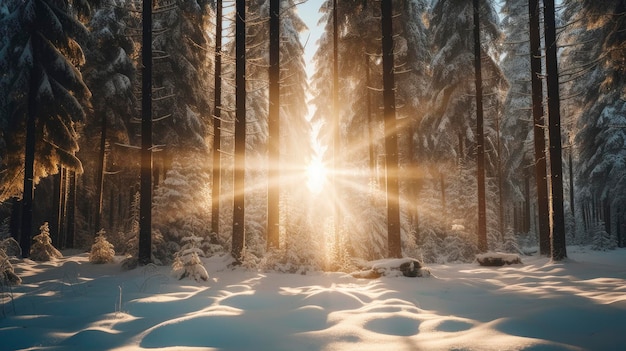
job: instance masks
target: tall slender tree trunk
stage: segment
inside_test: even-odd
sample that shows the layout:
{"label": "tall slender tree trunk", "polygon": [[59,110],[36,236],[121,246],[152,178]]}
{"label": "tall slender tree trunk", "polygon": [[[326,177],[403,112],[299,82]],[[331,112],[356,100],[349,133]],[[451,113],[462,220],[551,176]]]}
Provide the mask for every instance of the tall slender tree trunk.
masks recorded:
{"label": "tall slender tree trunk", "polygon": [[211,231],[217,236],[219,236],[220,206],[221,186],[221,114],[222,68],[222,0],[216,0],[216,26],[215,49],[215,64],[214,87],[214,95],[213,144],[212,191],[212,204]]}
{"label": "tall slender tree trunk", "polygon": [[21,240],[20,239],[21,215],[22,205],[20,199],[17,197],[13,197],[11,201],[12,204],[11,208],[10,229],[11,237],[17,241]]}
{"label": "tall slender tree trunk", "polygon": [[68,188],[68,169],[60,165],[59,188],[58,201],[59,205],[59,209],[57,213],[58,230],[58,238],[57,245],[61,246],[65,241],[67,233],[67,222],[66,218],[67,210]]}
{"label": "tall slender tree trunk", "polygon": [[340,242],[341,210],[339,203],[339,197],[338,172],[340,153],[340,140],[341,136],[340,125],[340,119],[338,102],[339,96],[339,76],[338,29],[338,0],[333,0],[333,86],[332,97],[333,131],[333,167],[332,178],[334,197],[334,220],[335,244],[338,248]]}
{"label": "tall slender tree trunk", "polygon": [[142,119],[141,127],[142,143],[141,155],[140,206],[140,225],[138,249],[138,260],[140,264],[147,264],[151,262],[151,252],[152,240],[151,235],[152,215],[151,211],[152,201],[152,10],[153,2],[150,0],[143,0],[142,17],[143,30],[142,41]]}
{"label": "tall slender tree trunk", "polygon": [[480,31],[480,0],[473,0],[474,40],[475,87],[476,95],[476,125],[477,131],[476,144],[476,152],[478,192],[478,248],[481,253],[487,251],[486,218],[485,172],[484,147],[483,111],[482,82],[481,54]]}
{"label": "tall slender tree trunk", "polygon": [[22,257],[29,257],[31,243],[33,220],[34,181],[35,143],[36,145],[36,122],[38,107],[37,94],[39,86],[38,76],[40,76],[35,68],[31,71],[30,86],[28,96],[28,105],[26,125],[25,155],[22,206],[22,217],[20,235],[20,245],[22,252]]}
{"label": "tall slender tree trunk", "polygon": [[534,146],[534,159],[535,179],[537,191],[538,230],[540,255],[548,255],[550,252],[550,224],[549,201],[547,180],[545,145],[544,118],[543,100],[542,67],[541,60],[540,15],[539,0],[529,0],[529,17],[530,51],[531,79],[533,124]]}
{"label": "tall slender tree trunk", "polygon": [[370,58],[369,54],[365,53],[366,82],[366,102],[367,124],[367,128],[368,136],[367,134],[369,156],[370,182],[375,181],[376,177],[376,162],[374,148],[374,142],[373,140],[374,136],[372,116],[371,99],[371,91],[370,93],[371,85]]}
{"label": "tall slender tree trunk", "polygon": [[96,205],[95,230],[96,233],[102,229],[101,227],[102,207],[103,206],[104,176],[106,168],[106,148],[107,126],[107,118],[104,113],[102,117],[101,134],[100,147],[99,162],[98,167],[97,192],[98,200]]}
{"label": "tall slender tree trunk", "polygon": [[234,196],[232,244],[231,252],[236,261],[241,263],[245,239],[245,167],[246,129],[246,82],[245,78],[246,68],[246,7],[245,0],[236,0],[236,30],[235,34],[236,56],[236,108],[235,131],[234,179]]}
{"label": "tall slender tree trunk", "polygon": [[268,129],[269,133],[268,142],[269,169],[268,176],[267,235],[267,248],[279,248],[279,211],[280,189],[280,75],[280,0],[270,0],[269,41],[269,112]]}
{"label": "tall slender tree trunk", "polygon": [[570,149],[568,155],[569,182],[569,186],[570,208],[570,212],[575,223],[576,220],[575,213],[575,195],[574,182],[573,159],[573,145],[570,145]]}
{"label": "tall slender tree trunk", "polygon": [[402,257],[400,222],[399,189],[398,154],[398,148],[395,101],[395,89],[393,39],[393,13],[392,0],[381,0],[382,41],[383,81],[384,121],[387,177],[387,204],[388,246],[388,257],[393,258],[398,258]]}
{"label": "tall slender tree trunk", "polygon": [[75,223],[76,215],[76,195],[77,175],[75,170],[68,170],[68,181],[67,204],[67,225],[66,223],[67,229],[65,239],[62,245],[63,248],[74,248],[75,234],[75,229],[76,227]]}
{"label": "tall slender tree trunk", "polygon": [[560,115],[560,98],[558,68],[556,28],[555,7],[554,0],[544,0],[544,25],[546,49],[547,88],[548,104],[549,128],[549,141],[552,208],[551,257],[553,260],[558,261],[567,257],[566,249],[565,234],[564,209],[563,206],[564,198],[563,194],[562,149]]}

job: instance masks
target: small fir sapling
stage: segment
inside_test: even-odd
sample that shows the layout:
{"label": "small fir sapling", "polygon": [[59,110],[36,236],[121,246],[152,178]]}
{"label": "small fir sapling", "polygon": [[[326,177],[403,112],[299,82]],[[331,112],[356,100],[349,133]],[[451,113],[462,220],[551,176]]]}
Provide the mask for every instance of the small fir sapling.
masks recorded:
{"label": "small fir sapling", "polygon": [[114,258],[115,254],[114,246],[106,240],[105,232],[102,228],[97,234],[95,239],[95,243],[92,245],[89,257],[90,262],[97,264],[102,264],[112,262]]}
{"label": "small fir sapling", "polygon": [[49,261],[56,258],[62,258],[63,256],[52,244],[49,232],[48,222],[44,222],[44,224],[40,228],[40,234],[36,235],[33,239],[34,243],[32,245],[30,252],[30,259],[37,261]]}
{"label": "small fir sapling", "polygon": [[186,277],[191,277],[197,281],[207,281],[209,277],[208,273],[203,265],[202,261],[200,260],[200,256],[204,256],[203,251],[199,248],[201,244],[202,238],[193,235],[185,237],[182,240],[184,244],[179,251],[175,254],[175,258],[172,267],[172,275],[180,280]]}

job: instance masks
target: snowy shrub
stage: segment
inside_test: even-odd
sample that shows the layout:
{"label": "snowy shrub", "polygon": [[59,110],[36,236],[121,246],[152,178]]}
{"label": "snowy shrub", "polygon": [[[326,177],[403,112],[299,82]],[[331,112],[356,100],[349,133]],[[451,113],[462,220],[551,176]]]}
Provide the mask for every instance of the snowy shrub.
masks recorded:
{"label": "snowy shrub", "polygon": [[22,281],[20,277],[15,274],[13,267],[9,259],[4,250],[0,247],[0,285],[19,285]]}
{"label": "snowy shrub", "polygon": [[467,263],[471,262],[475,259],[475,255],[478,251],[475,241],[470,237],[468,233],[456,231],[450,233],[444,238],[442,252],[444,254],[446,262],[463,262]]}
{"label": "snowy shrub", "polygon": [[600,222],[595,228],[592,238],[592,249],[598,251],[606,251],[615,249],[617,245],[615,239],[610,234],[605,231],[605,226],[604,222]]}
{"label": "snowy shrub", "polygon": [[176,253],[174,261],[172,265],[172,275],[179,280],[188,277],[190,277],[197,281],[208,281],[209,276],[199,256],[204,256],[204,254],[200,247],[203,238],[193,235],[182,238],[183,244],[179,252]]}
{"label": "snowy shrub", "polygon": [[421,232],[421,247],[420,245],[421,253],[421,258],[422,262],[429,263],[445,263],[441,259],[440,250],[443,245],[443,241],[439,237],[432,226],[428,226],[423,228]]}
{"label": "snowy shrub", "polygon": [[40,234],[36,235],[33,239],[34,242],[31,247],[30,254],[30,259],[37,261],[50,261],[50,260],[63,257],[61,253],[57,249],[53,247],[49,232],[48,222],[45,222],[40,228]]}
{"label": "snowy shrub", "polygon": [[209,185],[210,181],[209,175],[202,162],[198,161],[199,156],[186,156],[172,163],[172,168],[168,170],[165,178],[155,191],[153,202],[154,228],[161,232],[166,243],[172,241],[180,244],[183,237],[189,232],[202,233],[210,228],[210,216],[211,210]]}
{"label": "snowy shrub", "polygon": [[10,257],[12,256],[17,257],[21,257],[22,253],[21,248],[19,244],[14,238],[10,237],[3,240],[0,240],[0,250],[3,250],[5,254],[6,255]]}
{"label": "snowy shrub", "polygon": [[113,245],[106,239],[105,232],[102,228],[97,234],[95,239],[95,243],[92,245],[89,257],[90,262],[97,264],[100,264],[112,262],[115,255],[115,251]]}

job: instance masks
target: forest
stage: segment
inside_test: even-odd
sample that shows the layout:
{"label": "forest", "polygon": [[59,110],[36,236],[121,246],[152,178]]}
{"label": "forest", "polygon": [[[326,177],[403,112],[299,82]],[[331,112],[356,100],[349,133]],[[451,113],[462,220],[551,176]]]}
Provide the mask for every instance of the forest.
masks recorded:
{"label": "forest", "polygon": [[[300,34],[307,31],[296,0],[2,0],[0,8],[0,239],[12,237],[20,243],[22,257],[29,257],[34,235],[47,234],[55,247],[89,250],[96,241],[108,241],[118,255],[128,255],[130,264],[170,264],[186,255],[210,256],[230,252],[239,265],[297,273],[315,270],[349,271],[356,262],[391,257],[412,257],[427,263],[472,262],[480,252],[540,253],[558,261],[567,257],[566,244],[584,244],[603,251],[626,245],[626,2],[622,0],[386,0],[320,0],[319,15],[323,33],[317,43],[307,43]],[[312,63],[305,60],[304,45],[318,45]]]}

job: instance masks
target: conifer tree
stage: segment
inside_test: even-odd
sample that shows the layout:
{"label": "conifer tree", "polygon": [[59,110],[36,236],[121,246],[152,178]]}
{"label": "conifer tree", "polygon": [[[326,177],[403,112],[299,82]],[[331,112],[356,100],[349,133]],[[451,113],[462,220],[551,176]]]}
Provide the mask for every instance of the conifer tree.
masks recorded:
{"label": "conifer tree", "polygon": [[6,137],[10,137],[11,148],[7,150],[6,171],[2,176],[1,185],[4,194],[9,195],[20,188],[14,184],[23,170],[23,210],[21,232],[21,243],[24,255],[28,255],[32,231],[33,187],[42,176],[56,173],[59,164],[82,173],[82,164],[75,155],[79,148],[77,127],[85,115],[84,107],[88,105],[90,94],[77,67],[84,65],[84,54],[77,39],[86,37],[86,28],[76,20],[67,1],[29,0],[11,6],[12,13],[4,18],[7,37],[0,60],[0,66],[3,72],[8,72],[4,87],[11,101],[7,110],[9,119]]}

